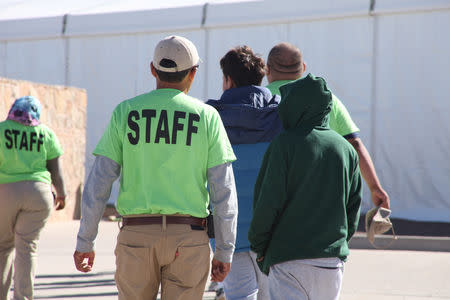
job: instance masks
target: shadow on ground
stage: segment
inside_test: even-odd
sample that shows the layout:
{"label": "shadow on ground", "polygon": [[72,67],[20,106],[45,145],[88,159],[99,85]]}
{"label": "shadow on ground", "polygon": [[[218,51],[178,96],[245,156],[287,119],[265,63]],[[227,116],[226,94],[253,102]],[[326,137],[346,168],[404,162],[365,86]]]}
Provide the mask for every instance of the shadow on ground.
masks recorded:
{"label": "shadow on ground", "polygon": [[34,291],[35,295],[34,299],[95,299],[99,298],[104,299],[108,296],[108,299],[117,298],[118,293],[116,287],[114,279],[114,272],[98,272],[100,273],[80,274],[42,274],[36,276]]}

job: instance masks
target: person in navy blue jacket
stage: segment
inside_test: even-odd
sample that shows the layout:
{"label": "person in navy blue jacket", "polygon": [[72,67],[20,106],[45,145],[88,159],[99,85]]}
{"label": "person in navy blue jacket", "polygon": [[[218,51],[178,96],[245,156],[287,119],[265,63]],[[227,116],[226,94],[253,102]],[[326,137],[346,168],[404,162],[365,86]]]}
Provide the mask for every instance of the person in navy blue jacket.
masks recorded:
{"label": "person in navy blue jacket", "polygon": [[242,299],[269,299],[267,277],[261,273],[255,261],[256,255],[250,249],[250,245],[247,237],[252,215],[253,192],[255,183],[264,154],[269,144],[282,130],[282,126],[276,110],[281,98],[277,95],[272,95],[269,89],[260,86],[265,73],[265,61],[248,46],[238,46],[228,51],[220,61],[220,65],[223,73],[223,93],[219,100],[210,100],[206,102],[218,110],[226,129],[230,141],[237,159],[233,164],[238,198],[238,217],[236,247],[230,272],[224,282],[224,289],[227,300]]}

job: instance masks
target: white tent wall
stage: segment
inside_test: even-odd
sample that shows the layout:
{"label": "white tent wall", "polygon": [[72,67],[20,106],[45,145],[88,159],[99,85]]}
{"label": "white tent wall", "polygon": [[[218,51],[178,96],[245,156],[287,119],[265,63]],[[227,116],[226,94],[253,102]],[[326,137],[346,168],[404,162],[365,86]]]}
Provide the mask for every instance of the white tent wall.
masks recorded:
{"label": "white tent wall", "polygon": [[404,14],[391,14],[387,8],[383,13],[377,14],[375,26],[376,49],[375,54],[377,61],[376,67],[375,100],[376,120],[374,124],[375,132],[373,152],[379,174],[392,198],[392,207],[398,217],[407,218],[413,217],[427,221],[450,221],[450,126],[448,119],[450,112],[450,77],[448,71],[450,67],[450,40],[448,32],[450,25],[450,10],[430,10],[426,12],[414,11]]}
{"label": "white tent wall", "polygon": [[[449,68],[450,37],[443,30],[450,27],[450,3],[446,0],[399,0],[394,3],[386,0],[366,1],[353,0],[333,1],[266,0],[235,3],[208,3],[198,0],[193,6],[129,11],[117,9],[83,9],[79,3],[74,11],[58,9],[57,17],[21,20],[10,20],[0,15],[0,76],[46,83],[71,85],[86,88],[88,93],[86,168],[88,173],[93,160],[92,152],[109,120],[112,110],[120,101],[155,88],[155,83],[148,69],[155,44],[164,36],[175,34],[186,36],[196,44],[203,61],[190,94],[201,99],[218,98],[221,94],[222,76],[218,60],[233,46],[247,44],[266,59],[271,46],[282,41],[289,41],[302,49],[309,71],[326,79],[330,88],[345,104],[361,131],[361,137],[372,155],[381,182],[391,196],[394,216],[408,219],[450,222],[450,171],[448,162],[450,127],[444,119],[450,111],[450,104],[445,101],[450,91],[449,76],[445,73]],[[364,212],[370,205],[370,195],[366,186],[364,194]],[[111,199],[117,196],[116,185]]]}
{"label": "white tent wall", "polygon": [[60,85],[65,85],[65,51],[64,40],[60,39],[47,39],[45,40],[11,41],[6,43],[6,55],[7,59],[6,68],[6,73],[10,78],[19,79],[24,79],[37,82],[42,82]]}
{"label": "white tent wall", "polygon": [[90,166],[93,160],[92,152],[101,136],[106,126],[113,109],[122,100],[132,97],[136,92],[137,62],[135,46],[137,42],[137,36],[133,35],[127,36],[101,37],[74,38],[70,39],[69,46],[69,84],[75,86],[81,86],[87,89],[88,95],[87,124],[87,165]]}
{"label": "white tent wall", "polygon": [[0,41],[0,74],[6,74],[6,42]]}
{"label": "white tent wall", "polygon": [[0,38],[0,72],[0,76],[16,79],[20,79],[44,83],[62,85],[66,84],[65,75],[67,71],[66,64],[66,54],[65,39],[61,34],[63,22],[63,17],[49,17],[26,19],[20,20],[12,19],[7,15],[2,15],[9,10],[0,3]]}

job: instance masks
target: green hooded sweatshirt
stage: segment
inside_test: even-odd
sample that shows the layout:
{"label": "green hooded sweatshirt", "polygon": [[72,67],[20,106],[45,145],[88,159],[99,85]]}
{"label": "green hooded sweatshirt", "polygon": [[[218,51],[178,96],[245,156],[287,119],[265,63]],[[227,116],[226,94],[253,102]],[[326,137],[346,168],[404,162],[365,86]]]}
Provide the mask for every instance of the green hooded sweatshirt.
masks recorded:
{"label": "green hooded sweatshirt", "polygon": [[259,258],[264,257],[258,264],[263,273],[268,274],[271,265],[291,260],[334,257],[345,260],[349,253],[348,242],[356,230],[358,223],[361,198],[361,180],[357,153],[349,143],[337,133],[329,129],[328,116],[331,106],[331,94],[322,78],[310,75],[281,87],[282,101],[277,109],[285,131],[274,139],[266,152],[255,186],[253,208],[253,217],[248,236],[252,250],[256,252]]}

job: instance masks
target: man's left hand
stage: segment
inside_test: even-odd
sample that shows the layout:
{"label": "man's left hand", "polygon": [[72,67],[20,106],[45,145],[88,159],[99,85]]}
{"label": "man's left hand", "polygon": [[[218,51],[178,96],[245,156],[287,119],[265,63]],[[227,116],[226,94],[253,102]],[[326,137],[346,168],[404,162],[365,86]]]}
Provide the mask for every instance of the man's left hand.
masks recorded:
{"label": "man's left hand", "polygon": [[60,210],[64,209],[65,205],[65,196],[64,198],[60,197],[57,197],[54,202],[54,205],[56,210]]}
{"label": "man's left hand", "polygon": [[211,275],[211,281],[220,282],[221,282],[225,279],[231,268],[231,263],[224,263],[213,258],[212,262]]}
{"label": "man's left hand", "polygon": [[92,271],[93,263],[94,263],[95,253],[94,251],[90,252],[85,252],[85,253],[77,251],[75,251],[73,255],[74,259],[75,266],[78,271],[86,273]]}

